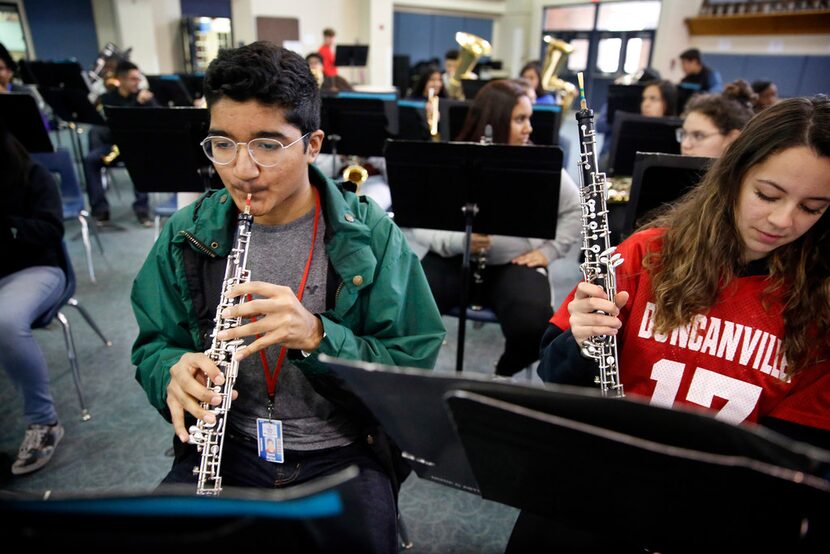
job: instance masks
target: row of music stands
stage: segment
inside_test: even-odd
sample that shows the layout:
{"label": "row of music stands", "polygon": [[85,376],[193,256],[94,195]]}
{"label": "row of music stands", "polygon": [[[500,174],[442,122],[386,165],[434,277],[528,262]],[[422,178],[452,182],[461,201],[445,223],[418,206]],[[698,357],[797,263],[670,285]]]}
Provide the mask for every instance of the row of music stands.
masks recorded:
{"label": "row of music stands", "polygon": [[830,452],[784,438],[761,427],[725,423],[702,411],[659,408],[633,398],[607,399],[596,390],[561,386],[534,386],[341,360],[321,356],[321,360],[372,413],[402,451],[402,456],[418,476],[563,523],[568,528],[617,539],[619,543],[661,552],[742,551],[821,551],[826,545],[830,512]]}

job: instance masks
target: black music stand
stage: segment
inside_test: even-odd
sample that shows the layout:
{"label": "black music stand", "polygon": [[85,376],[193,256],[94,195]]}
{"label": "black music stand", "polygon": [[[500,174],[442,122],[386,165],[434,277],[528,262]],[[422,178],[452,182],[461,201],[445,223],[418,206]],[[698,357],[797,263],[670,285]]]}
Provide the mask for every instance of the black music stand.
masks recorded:
{"label": "black music stand", "polygon": [[196,73],[179,73],[177,74],[185,85],[186,88],[192,98],[200,98],[204,95],[203,91],[204,87],[204,72],[198,72]]}
{"label": "black music stand", "polygon": [[52,61],[25,61],[20,64],[26,68],[22,73],[27,76],[27,80],[33,80],[38,85],[39,89],[44,88],[66,88],[84,91],[88,91],[88,85],[83,76],[84,71],[79,62],[69,61],[56,62]]}
{"label": "black music stand", "polygon": [[176,106],[185,107],[193,106],[193,100],[184,83],[178,75],[147,75],[146,77],[150,89],[159,105],[170,107]]}
{"label": "black music stand", "polygon": [[34,97],[25,93],[0,94],[0,114],[9,130],[29,152],[53,152],[54,148],[42,119]]}
{"label": "black music stand", "polygon": [[106,106],[105,110],[114,141],[118,145],[125,164],[136,190],[143,192],[203,192],[211,186],[215,173],[200,144],[207,134],[209,126],[209,113],[207,109],[192,108],[121,107]]}
{"label": "black music stand", "polygon": [[470,268],[470,242],[473,229],[479,233],[550,239],[555,238],[563,153],[559,147],[533,146],[482,145],[477,143],[445,143],[389,140],[385,151],[387,171],[396,223],[401,227],[421,228],[466,232],[466,239],[463,259],[456,371],[462,371]]}
{"label": "black music stand", "polygon": [[[426,116],[426,100],[402,99],[398,101],[398,124],[399,130],[397,136],[398,139],[409,140],[418,140],[422,141],[431,140],[431,135]],[[439,114],[440,112],[440,100],[439,102]],[[439,118],[439,129],[441,123]]]}
{"label": "black music stand", "polygon": [[369,46],[356,44],[352,45],[347,45],[337,44],[335,51],[335,66],[364,67],[367,65]]}
{"label": "black music stand", "polygon": [[651,117],[625,112],[618,112],[615,117],[612,134],[613,140],[610,152],[608,174],[612,176],[632,176],[636,152],[657,152],[673,154],[680,154],[680,145],[676,138],[676,129],[682,126],[682,119],[674,117]]}
{"label": "black music stand", "polygon": [[531,142],[536,145],[554,146],[559,144],[559,134],[562,118],[562,113],[561,106],[553,105],[542,105],[538,104],[533,106],[533,109],[530,122],[533,130],[530,137]]}
{"label": "black music stand", "polygon": [[474,100],[479,91],[492,80],[490,79],[462,79],[460,80],[465,99],[470,100]]}
{"label": "black music stand", "polygon": [[321,101],[321,128],[326,136],[320,152],[331,154],[333,159],[332,177],[336,178],[336,166],[338,153],[366,157],[383,155],[383,151],[385,140],[396,135],[398,131],[397,106],[396,96],[392,94],[341,93],[336,96],[322,96]]}
{"label": "black music stand", "polygon": [[264,540],[279,544],[280,552],[303,553],[366,552],[370,547],[366,539],[364,515],[358,504],[353,482],[360,470],[352,465],[337,473],[286,489],[249,489],[225,487],[219,497],[195,496],[195,486],[181,485],[163,486],[147,495],[123,494],[72,495],[53,493],[48,500],[15,496],[10,493],[0,494],[0,508],[7,540],[17,540],[36,547],[81,547],[95,551],[119,545],[119,551],[146,552],[148,548],[163,548],[173,544],[200,549],[233,548],[260,548]]}
{"label": "black music stand", "polygon": [[479,494],[479,488],[446,408],[444,398],[450,392],[456,390],[474,391],[497,398],[511,400],[520,394],[525,395],[535,392],[549,399],[550,393],[541,384],[519,384],[507,381],[496,381],[479,373],[469,373],[462,376],[456,373],[442,373],[334,358],[321,354],[318,359],[341,380],[347,390],[358,397],[402,452],[403,458],[419,477],[474,494]]}
{"label": "black music stand", "polygon": [[621,234],[623,239],[643,222],[642,218],[663,205],[672,203],[698,184],[713,161],[711,158],[658,153],[637,152],[628,202],[625,209],[625,221]]}
{"label": "black music stand", "polygon": [[[730,425],[707,414],[654,407],[628,399],[600,399],[584,396],[508,401],[465,391],[452,392],[447,403],[483,497],[531,512],[572,530],[603,538],[621,549],[628,545],[663,552],[740,551],[791,551],[826,538],[828,518],[830,452],[794,442],[758,427]],[[806,540],[802,538],[804,520],[809,521]]]}
{"label": "black music stand", "polygon": [[441,114],[441,120],[439,123],[445,122],[448,134],[447,137],[448,141],[452,141],[456,140],[464,126],[472,101],[463,100],[448,99],[439,102],[439,111]]}
{"label": "black music stand", "polygon": [[609,126],[613,124],[616,111],[638,114],[641,112],[642,97],[642,93],[646,85],[641,83],[635,83],[627,85],[617,84],[609,84],[607,99],[607,122]]}

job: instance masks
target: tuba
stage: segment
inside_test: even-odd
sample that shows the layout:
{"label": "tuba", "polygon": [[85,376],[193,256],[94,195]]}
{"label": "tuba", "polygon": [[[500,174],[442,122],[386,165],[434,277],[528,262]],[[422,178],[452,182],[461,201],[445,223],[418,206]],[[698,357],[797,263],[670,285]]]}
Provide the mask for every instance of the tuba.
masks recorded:
{"label": "tuba", "polygon": [[457,69],[448,84],[448,92],[451,98],[463,99],[464,97],[461,81],[465,79],[478,79],[477,75],[472,73],[472,69],[481,56],[485,56],[490,54],[492,47],[488,41],[471,33],[457,32],[455,38],[460,47],[460,52]]}
{"label": "tuba", "polygon": [[543,65],[541,77],[541,84],[542,88],[556,95],[558,101],[561,105],[563,112],[567,111],[570,107],[577,94],[577,89],[575,85],[558,77],[559,73],[566,67],[568,57],[576,49],[566,42],[548,35],[543,39],[548,44]]}

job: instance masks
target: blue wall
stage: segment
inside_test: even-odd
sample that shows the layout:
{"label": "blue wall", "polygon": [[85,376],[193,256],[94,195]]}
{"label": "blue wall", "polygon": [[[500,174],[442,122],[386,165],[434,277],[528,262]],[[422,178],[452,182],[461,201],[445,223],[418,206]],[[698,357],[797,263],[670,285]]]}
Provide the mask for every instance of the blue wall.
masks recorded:
{"label": "blue wall", "polygon": [[492,19],[451,16],[429,15],[395,11],[394,16],[394,55],[409,55],[411,65],[433,58],[437,58],[442,66],[446,51],[452,49],[458,49],[458,45],[455,40],[455,34],[459,31],[471,33],[486,39],[492,43],[493,24]]}
{"label": "blue wall", "polygon": [[719,71],[725,84],[740,78],[751,82],[755,80],[769,80],[775,82],[781,97],[788,97],[812,95],[820,93],[826,94],[830,93],[830,56],[790,55],[763,55],[703,53],[702,57],[706,65]]}
{"label": "blue wall", "polygon": [[24,6],[38,60],[65,60],[71,58],[76,58],[85,69],[91,67],[97,58],[99,50],[92,9],[90,0],[24,0]]}
{"label": "blue wall", "polygon": [[231,0],[180,0],[181,13],[183,17],[222,17],[231,18]]}

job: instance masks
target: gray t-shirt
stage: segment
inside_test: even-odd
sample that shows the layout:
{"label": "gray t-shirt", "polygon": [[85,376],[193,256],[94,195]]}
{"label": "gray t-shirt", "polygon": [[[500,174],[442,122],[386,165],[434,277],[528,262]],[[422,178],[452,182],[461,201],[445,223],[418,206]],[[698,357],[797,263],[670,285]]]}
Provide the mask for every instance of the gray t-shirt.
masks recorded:
{"label": "gray t-shirt", "polygon": [[[358,435],[357,430],[344,414],[325,398],[316,393],[302,372],[291,363],[286,356],[277,384],[272,417],[283,422],[284,448],[288,450],[315,450],[351,444]],[[252,281],[261,281],[290,287],[296,293],[307,262],[313,230],[314,209],[304,216],[288,224],[275,226],[253,225],[249,247],[248,262]],[[228,425],[235,432],[256,438],[256,418],[268,418],[268,395],[263,366],[258,352],[241,361],[236,387],[240,395],[233,403],[229,414]],[[302,301],[303,306],[313,314],[325,311],[328,259],[324,246],[325,222],[321,215],[319,224],[312,262]],[[265,350],[269,368],[269,373],[273,374],[280,348],[275,344]],[[255,339],[249,338],[245,343],[250,344]]]}

